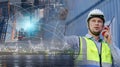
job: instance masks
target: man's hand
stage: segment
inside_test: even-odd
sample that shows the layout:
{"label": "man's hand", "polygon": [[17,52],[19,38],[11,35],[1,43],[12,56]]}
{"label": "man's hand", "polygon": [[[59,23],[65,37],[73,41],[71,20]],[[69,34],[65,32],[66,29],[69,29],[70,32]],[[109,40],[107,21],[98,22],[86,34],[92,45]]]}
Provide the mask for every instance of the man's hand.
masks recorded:
{"label": "man's hand", "polygon": [[68,13],[68,9],[66,8],[61,8],[60,13],[59,11],[59,16],[60,20],[65,20],[67,17]]}
{"label": "man's hand", "polygon": [[104,38],[105,41],[109,44],[113,43],[112,42],[111,39],[110,28],[107,26],[103,28],[102,34]]}

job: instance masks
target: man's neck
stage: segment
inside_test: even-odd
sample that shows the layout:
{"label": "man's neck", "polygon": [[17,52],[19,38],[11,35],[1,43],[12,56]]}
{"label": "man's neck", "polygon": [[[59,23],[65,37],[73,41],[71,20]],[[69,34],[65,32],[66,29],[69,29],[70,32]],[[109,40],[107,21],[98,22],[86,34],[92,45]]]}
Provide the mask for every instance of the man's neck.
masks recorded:
{"label": "man's neck", "polygon": [[99,35],[97,36],[92,34],[92,33],[88,33],[97,41],[100,39]]}

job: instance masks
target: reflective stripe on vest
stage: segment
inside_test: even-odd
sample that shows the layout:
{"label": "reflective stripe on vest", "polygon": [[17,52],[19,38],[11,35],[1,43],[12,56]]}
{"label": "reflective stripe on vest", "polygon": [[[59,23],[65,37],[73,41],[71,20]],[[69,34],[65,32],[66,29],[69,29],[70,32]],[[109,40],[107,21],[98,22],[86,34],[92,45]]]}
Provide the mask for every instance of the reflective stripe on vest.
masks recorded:
{"label": "reflective stripe on vest", "polygon": [[[95,43],[93,43],[95,42],[90,39],[85,37],[83,38],[84,37],[80,37],[80,49],[79,54],[75,61],[76,63],[74,64],[78,66],[76,67],[79,67],[81,65],[97,65],[94,67],[99,67],[100,65],[100,59],[99,55],[98,50]],[[109,46],[107,45],[108,44],[102,41],[102,45],[101,43],[102,47],[101,57],[102,59],[101,58],[102,66],[103,67],[111,67],[112,65],[112,58]]]}

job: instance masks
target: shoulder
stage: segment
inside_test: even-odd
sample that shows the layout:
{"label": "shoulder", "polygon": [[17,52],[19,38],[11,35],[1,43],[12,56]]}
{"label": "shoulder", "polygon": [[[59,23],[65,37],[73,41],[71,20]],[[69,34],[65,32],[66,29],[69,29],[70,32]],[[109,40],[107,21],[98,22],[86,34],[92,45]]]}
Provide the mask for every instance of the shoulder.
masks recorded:
{"label": "shoulder", "polygon": [[73,40],[74,41],[79,40],[80,36],[72,35],[70,36],[65,36],[65,40]]}
{"label": "shoulder", "polygon": [[65,36],[65,41],[69,44],[78,44],[79,42],[79,40],[80,36],[72,35],[70,36]]}
{"label": "shoulder", "polygon": [[65,38],[76,38],[80,37],[76,35],[73,35],[69,36],[65,36]]}

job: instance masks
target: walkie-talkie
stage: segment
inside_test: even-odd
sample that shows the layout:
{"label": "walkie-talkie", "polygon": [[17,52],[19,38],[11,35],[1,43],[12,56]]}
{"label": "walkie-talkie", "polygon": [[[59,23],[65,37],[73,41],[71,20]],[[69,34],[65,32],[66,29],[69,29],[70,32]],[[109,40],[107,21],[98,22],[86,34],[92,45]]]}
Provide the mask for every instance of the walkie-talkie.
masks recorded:
{"label": "walkie-talkie", "polygon": [[[108,29],[108,28],[111,24],[113,21],[115,17],[113,15],[113,17],[108,25],[107,25],[102,29]],[[106,31],[103,31],[102,34],[103,37]]]}

